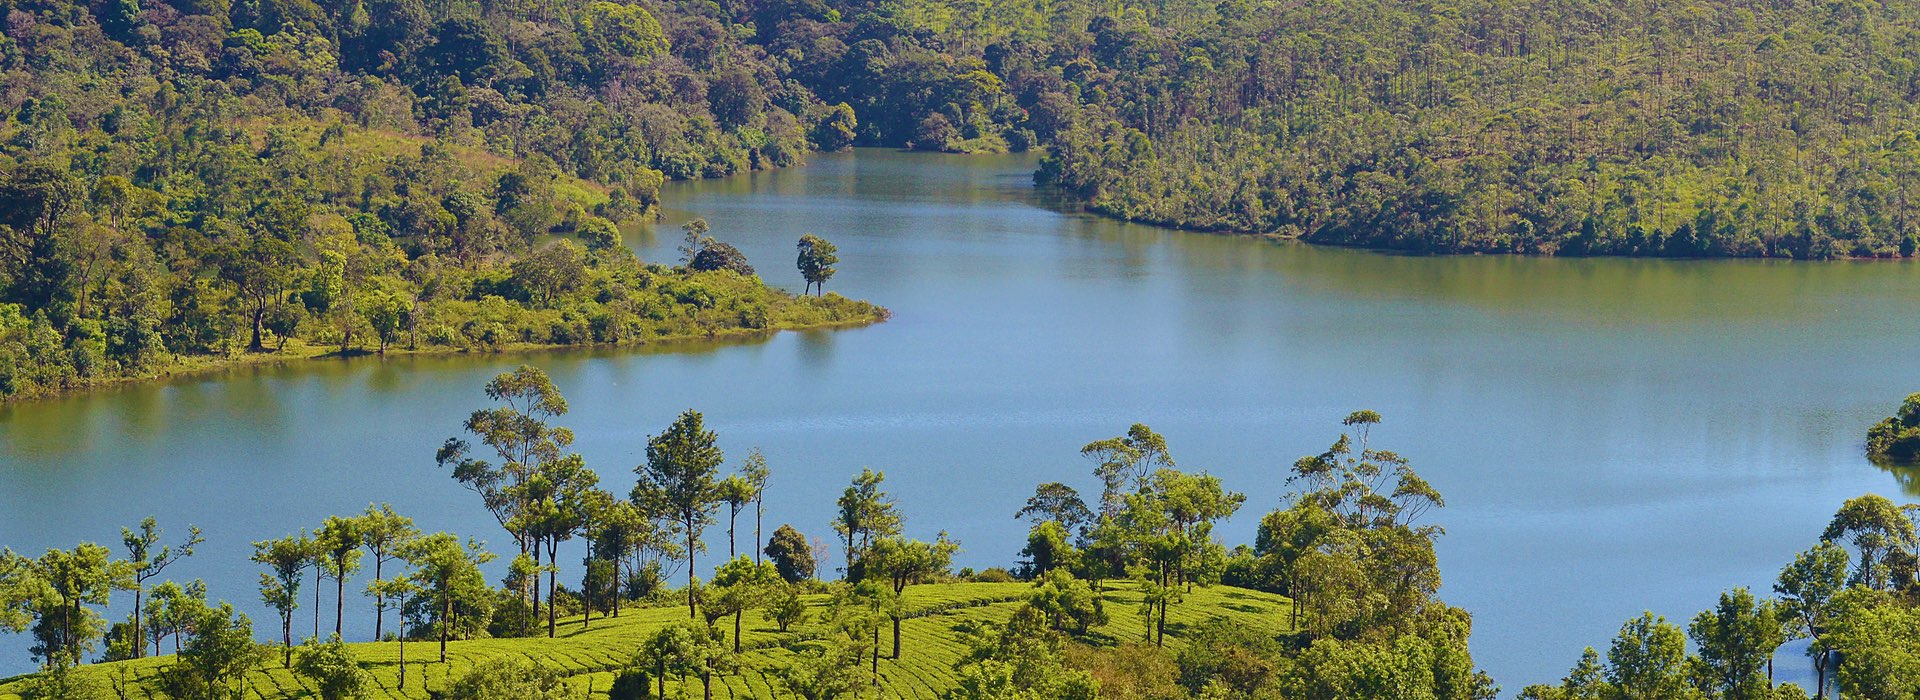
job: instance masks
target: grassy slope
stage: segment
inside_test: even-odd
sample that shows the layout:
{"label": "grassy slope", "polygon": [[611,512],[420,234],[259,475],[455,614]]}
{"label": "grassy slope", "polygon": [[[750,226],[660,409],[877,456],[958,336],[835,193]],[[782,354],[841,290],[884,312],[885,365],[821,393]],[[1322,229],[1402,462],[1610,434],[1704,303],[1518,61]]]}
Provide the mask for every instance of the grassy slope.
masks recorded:
{"label": "grassy slope", "polygon": [[[361,643],[352,646],[376,677],[376,687],[369,698],[426,698],[480,661],[507,656],[521,656],[568,674],[577,688],[591,688],[595,697],[604,697],[617,669],[627,664],[647,634],[686,619],[683,607],[627,608],[620,618],[596,619],[583,631],[579,617],[562,622],[558,639],[492,639],[450,643],[448,664],[438,663],[435,643],[408,642],[408,687],[397,688],[399,643]],[[936,699],[954,681],[954,664],[966,649],[955,627],[965,620],[1004,621],[1020,604],[1029,588],[1027,584],[966,583],[913,586],[905,592],[910,609],[932,611],[904,622],[902,660],[881,659],[882,697]],[[1278,633],[1284,630],[1289,601],[1279,596],[1223,586],[1195,589],[1169,611],[1168,645],[1178,647],[1180,629],[1218,615],[1246,626]],[[772,674],[792,653],[779,645],[805,629],[784,635],[751,611],[742,630],[747,649],[740,674],[715,679],[715,698],[768,698],[788,696]],[[1140,640],[1143,625],[1137,613],[1138,593],[1122,588],[1106,593],[1110,624],[1095,630],[1089,641],[1101,645]],[[136,685],[129,697],[162,697],[146,683],[172,659],[163,657],[83,667],[82,671],[104,683],[124,673]],[[294,698],[311,696],[310,683],[275,664],[249,676],[254,698]],[[0,682],[0,700],[18,700],[19,682]],[[688,678],[687,696],[700,697],[699,679]],[[274,621],[257,623],[256,632],[267,634]],[[811,596],[809,605],[824,606],[824,596]],[[882,630],[882,649],[890,645],[889,631]],[[680,684],[670,678],[669,693]]]}

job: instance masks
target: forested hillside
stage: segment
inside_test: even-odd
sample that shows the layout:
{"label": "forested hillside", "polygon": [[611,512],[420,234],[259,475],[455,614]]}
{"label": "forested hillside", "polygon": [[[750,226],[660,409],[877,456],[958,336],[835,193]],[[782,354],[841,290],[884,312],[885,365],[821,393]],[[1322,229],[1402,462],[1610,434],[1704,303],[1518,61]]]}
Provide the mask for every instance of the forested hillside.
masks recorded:
{"label": "forested hillside", "polygon": [[1920,77],[1920,7],[1910,2],[1749,2],[1728,0],[1519,2],[1372,0],[1364,2],[1220,3],[1183,18],[1124,14],[1095,23],[1088,52],[1066,63],[1064,76],[1089,107],[1064,134],[1041,176],[1115,216],[1198,228],[1274,233],[1320,242],[1429,251],[1823,258],[1913,255],[1916,245],[1920,147],[1913,134]]}
{"label": "forested hillside", "polygon": [[636,302],[630,293],[692,274],[699,232],[681,261],[625,261],[617,226],[653,216],[662,182],[799,164],[808,152],[865,144],[960,152],[1049,149],[1036,178],[1109,215],[1194,228],[1275,234],[1320,242],[1431,251],[1796,257],[1909,256],[1920,240],[1920,142],[1912,135],[1920,76],[1920,7],[1912,3],[1582,2],[1437,4],[1392,0],[1356,3],[847,0],[608,1],[602,0],[0,0],[0,306],[0,394],[30,394],[155,371],[156,363],[228,359],[276,345],[390,345],[405,326],[409,346],[463,347],[621,341],[647,336],[875,318],[874,310],[799,299],[804,320],[781,321],[777,289],[720,299],[696,289]]}

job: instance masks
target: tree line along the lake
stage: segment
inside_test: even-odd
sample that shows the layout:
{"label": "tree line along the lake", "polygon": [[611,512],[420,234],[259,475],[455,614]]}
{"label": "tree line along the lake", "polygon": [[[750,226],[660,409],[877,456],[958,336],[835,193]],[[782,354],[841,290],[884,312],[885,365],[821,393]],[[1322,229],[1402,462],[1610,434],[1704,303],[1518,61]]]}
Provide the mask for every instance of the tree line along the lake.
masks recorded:
{"label": "tree line along the lake", "polygon": [[[544,371],[524,366],[486,383],[489,405],[474,411],[434,458],[494,518],[512,545],[496,550],[474,537],[422,532],[389,505],[326,519],[308,530],[254,542],[258,596],[277,622],[262,645],[251,620],[215,595],[216,585],[160,579],[204,542],[197,528],[170,541],[152,519],[123,531],[123,555],[91,542],[34,557],[0,552],[0,628],[30,634],[41,671],[14,684],[25,697],[97,697],[106,692],[81,663],[173,655],[157,672],[122,685],[178,698],[223,697],[263,668],[289,668],[331,699],[370,693],[367,661],[341,637],[348,614],[371,617],[374,638],[401,642],[396,688],[429,690],[427,667],[447,664],[449,646],[480,639],[553,638],[561,630],[617,623],[622,612],[685,610],[620,652],[626,658],[609,697],[653,697],[697,682],[707,693],[768,641],[745,645],[747,613],[778,628],[771,645],[789,652],[770,672],[779,693],[811,698],[858,696],[877,687],[882,662],[903,663],[916,653],[902,622],[927,611],[906,604],[912,587],[1028,581],[1011,617],[955,627],[967,651],[940,682],[943,696],[963,699],[1053,697],[1339,698],[1352,697],[1492,698],[1499,691],[1468,654],[1471,615],[1438,599],[1437,526],[1425,519],[1446,501],[1402,456],[1372,444],[1379,414],[1355,411],[1331,447],[1282,467],[1293,492],[1260,520],[1254,541],[1228,547],[1213,529],[1246,506],[1246,497],[1205,472],[1181,470],[1166,439],[1143,424],[1082,447],[1099,495],[1089,499],[1068,482],[1043,482],[1013,515],[1031,524],[1025,544],[1012,566],[952,571],[956,542],[943,533],[916,540],[881,471],[862,469],[836,500],[830,535],[811,538],[789,523],[766,531],[763,503],[780,493],[774,465],[752,450],[731,469],[703,415],[689,409],[651,438],[629,484],[613,488],[571,448],[567,401]],[[1735,588],[1683,630],[1650,613],[1628,621],[1604,658],[1590,649],[1561,685],[1524,688],[1527,698],[1805,698],[1796,685],[1771,683],[1772,656],[1786,640],[1807,639],[1820,674],[1848,697],[1904,699],[1920,688],[1912,650],[1919,648],[1920,508],[1869,495],[1846,501],[1820,539],[1781,573],[1772,600]],[[482,664],[432,690],[446,698],[574,697],[558,670],[523,664]],[[1272,632],[1223,622],[1194,624],[1228,609],[1185,610],[1211,586],[1284,594],[1292,603],[1268,613]],[[711,535],[723,527],[727,553],[704,581],[699,575]],[[121,622],[105,615],[115,592],[133,592],[134,604]],[[434,644],[409,676],[407,640]],[[496,586],[486,573],[497,558],[506,564]]]}
{"label": "tree line along the lake", "polygon": [[[965,653],[944,693],[955,698],[1070,697],[1130,697],[1125,687],[1174,687],[1184,697],[1223,697],[1283,692],[1330,698],[1381,678],[1443,698],[1486,698],[1497,690],[1468,655],[1469,616],[1438,600],[1437,528],[1420,520],[1444,501],[1402,458],[1368,443],[1379,415],[1358,411],[1330,449],[1291,465],[1292,505],[1265,516],[1256,543],[1229,548],[1214,535],[1214,524],[1237,513],[1247,500],[1210,474],[1179,470],[1165,439],[1144,425],[1084,446],[1100,496],[1091,502],[1063,482],[1042,483],[1015,516],[1033,524],[1016,566],[954,572],[950,563],[960,544],[941,532],[928,541],[907,536],[907,516],[886,488],[885,473],[862,469],[838,499],[828,538],[810,538],[788,523],[766,532],[761,505],[779,492],[776,471],[756,450],[731,470],[702,414],[687,410],[648,442],[630,485],[611,490],[571,447],[566,400],[543,371],[525,365],[486,384],[491,405],[475,410],[435,460],[494,517],[512,544],[498,552],[476,538],[422,531],[388,505],[326,519],[311,529],[254,543],[259,598],[274,614],[269,644],[256,643],[252,620],[214,596],[234,583],[154,581],[203,541],[198,530],[169,543],[152,520],[125,534],[125,557],[91,542],[31,558],[6,549],[0,561],[0,624],[33,637],[32,655],[43,668],[14,689],[32,697],[84,697],[87,657],[110,662],[173,653],[175,659],[143,686],[171,697],[215,697],[241,687],[248,671],[278,665],[349,698],[366,691],[366,673],[341,635],[348,615],[369,615],[378,639],[434,643],[421,664],[445,663],[448,645],[481,638],[552,638],[561,625],[587,626],[638,609],[683,608],[685,623],[663,626],[632,650],[619,698],[664,693],[668,676],[698,679],[703,687],[738,668],[746,611],[774,622],[796,654],[777,673],[789,691],[802,697],[850,697],[871,689],[883,660],[898,661],[915,653],[902,631],[908,588],[944,582],[1030,582],[1013,617],[967,628]],[[1270,619],[1279,637],[1224,624],[1169,623],[1198,589],[1221,585],[1289,594],[1298,604]],[[474,669],[471,686],[553,687],[550,669]],[[1136,623],[1125,644],[1104,631],[1124,590]],[[711,532],[724,525],[726,556],[705,580],[698,576]],[[122,622],[104,616],[115,592],[131,591],[138,602]],[[484,572],[495,559],[507,560],[498,586]],[[423,671],[409,677],[402,660],[399,685],[426,683]],[[1150,671],[1120,672],[1138,661]]]}

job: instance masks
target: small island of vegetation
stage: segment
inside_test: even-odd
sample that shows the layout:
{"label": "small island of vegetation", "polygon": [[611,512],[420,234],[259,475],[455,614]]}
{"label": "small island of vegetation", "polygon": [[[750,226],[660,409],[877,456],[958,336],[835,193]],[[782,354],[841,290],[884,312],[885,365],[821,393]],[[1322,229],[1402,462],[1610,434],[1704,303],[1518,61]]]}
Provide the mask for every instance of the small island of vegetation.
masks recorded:
{"label": "small island of vegetation", "polygon": [[1874,425],[1867,433],[1866,451],[1869,457],[1878,462],[1896,465],[1920,465],[1920,393],[1908,395],[1895,414]]}

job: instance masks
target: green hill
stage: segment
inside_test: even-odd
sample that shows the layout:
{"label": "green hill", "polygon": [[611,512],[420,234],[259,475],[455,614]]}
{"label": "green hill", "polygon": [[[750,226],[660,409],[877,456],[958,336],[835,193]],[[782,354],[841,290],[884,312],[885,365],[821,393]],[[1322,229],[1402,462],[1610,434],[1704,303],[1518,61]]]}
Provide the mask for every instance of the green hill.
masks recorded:
{"label": "green hill", "polygon": [[[450,642],[447,663],[439,663],[434,642],[407,642],[407,687],[398,687],[400,643],[354,643],[351,648],[372,673],[376,682],[369,698],[427,698],[478,664],[506,657],[522,657],[567,676],[571,685],[603,698],[618,671],[628,665],[645,638],[657,630],[687,619],[684,607],[672,604],[648,608],[628,607],[619,618],[597,617],[584,627],[578,616],[562,622],[558,638],[492,639]],[[1031,586],[1024,583],[952,583],[911,586],[903,594],[910,618],[903,625],[903,655],[899,661],[882,658],[878,666],[884,698],[937,698],[955,683],[955,665],[968,648],[958,628],[965,622],[1004,622],[1022,604]],[[1183,629],[1217,616],[1231,620],[1236,626],[1278,634],[1286,630],[1290,601],[1282,596],[1226,586],[1196,587],[1168,610],[1168,646],[1179,647]],[[714,694],[716,698],[767,698],[788,696],[772,674],[794,655],[788,647],[808,638],[816,629],[804,625],[782,634],[756,611],[748,612],[742,636],[746,649],[739,674],[715,679]],[[171,656],[84,666],[77,673],[106,689],[123,682],[132,698],[165,698],[156,688],[157,672],[174,662]],[[1111,620],[1080,639],[1099,648],[1140,640],[1141,624],[1135,611],[1141,596],[1125,582],[1109,587],[1103,597]],[[250,698],[317,697],[308,681],[274,663],[249,674]],[[0,683],[0,700],[20,700],[24,684],[19,677]],[[813,621],[820,619],[828,601],[825,595],[806,596]],[[692,676],[683,681],[689,697],[700,694],[700,680]],[[669,693],[683,685],[681,679],[669,679]]]}

